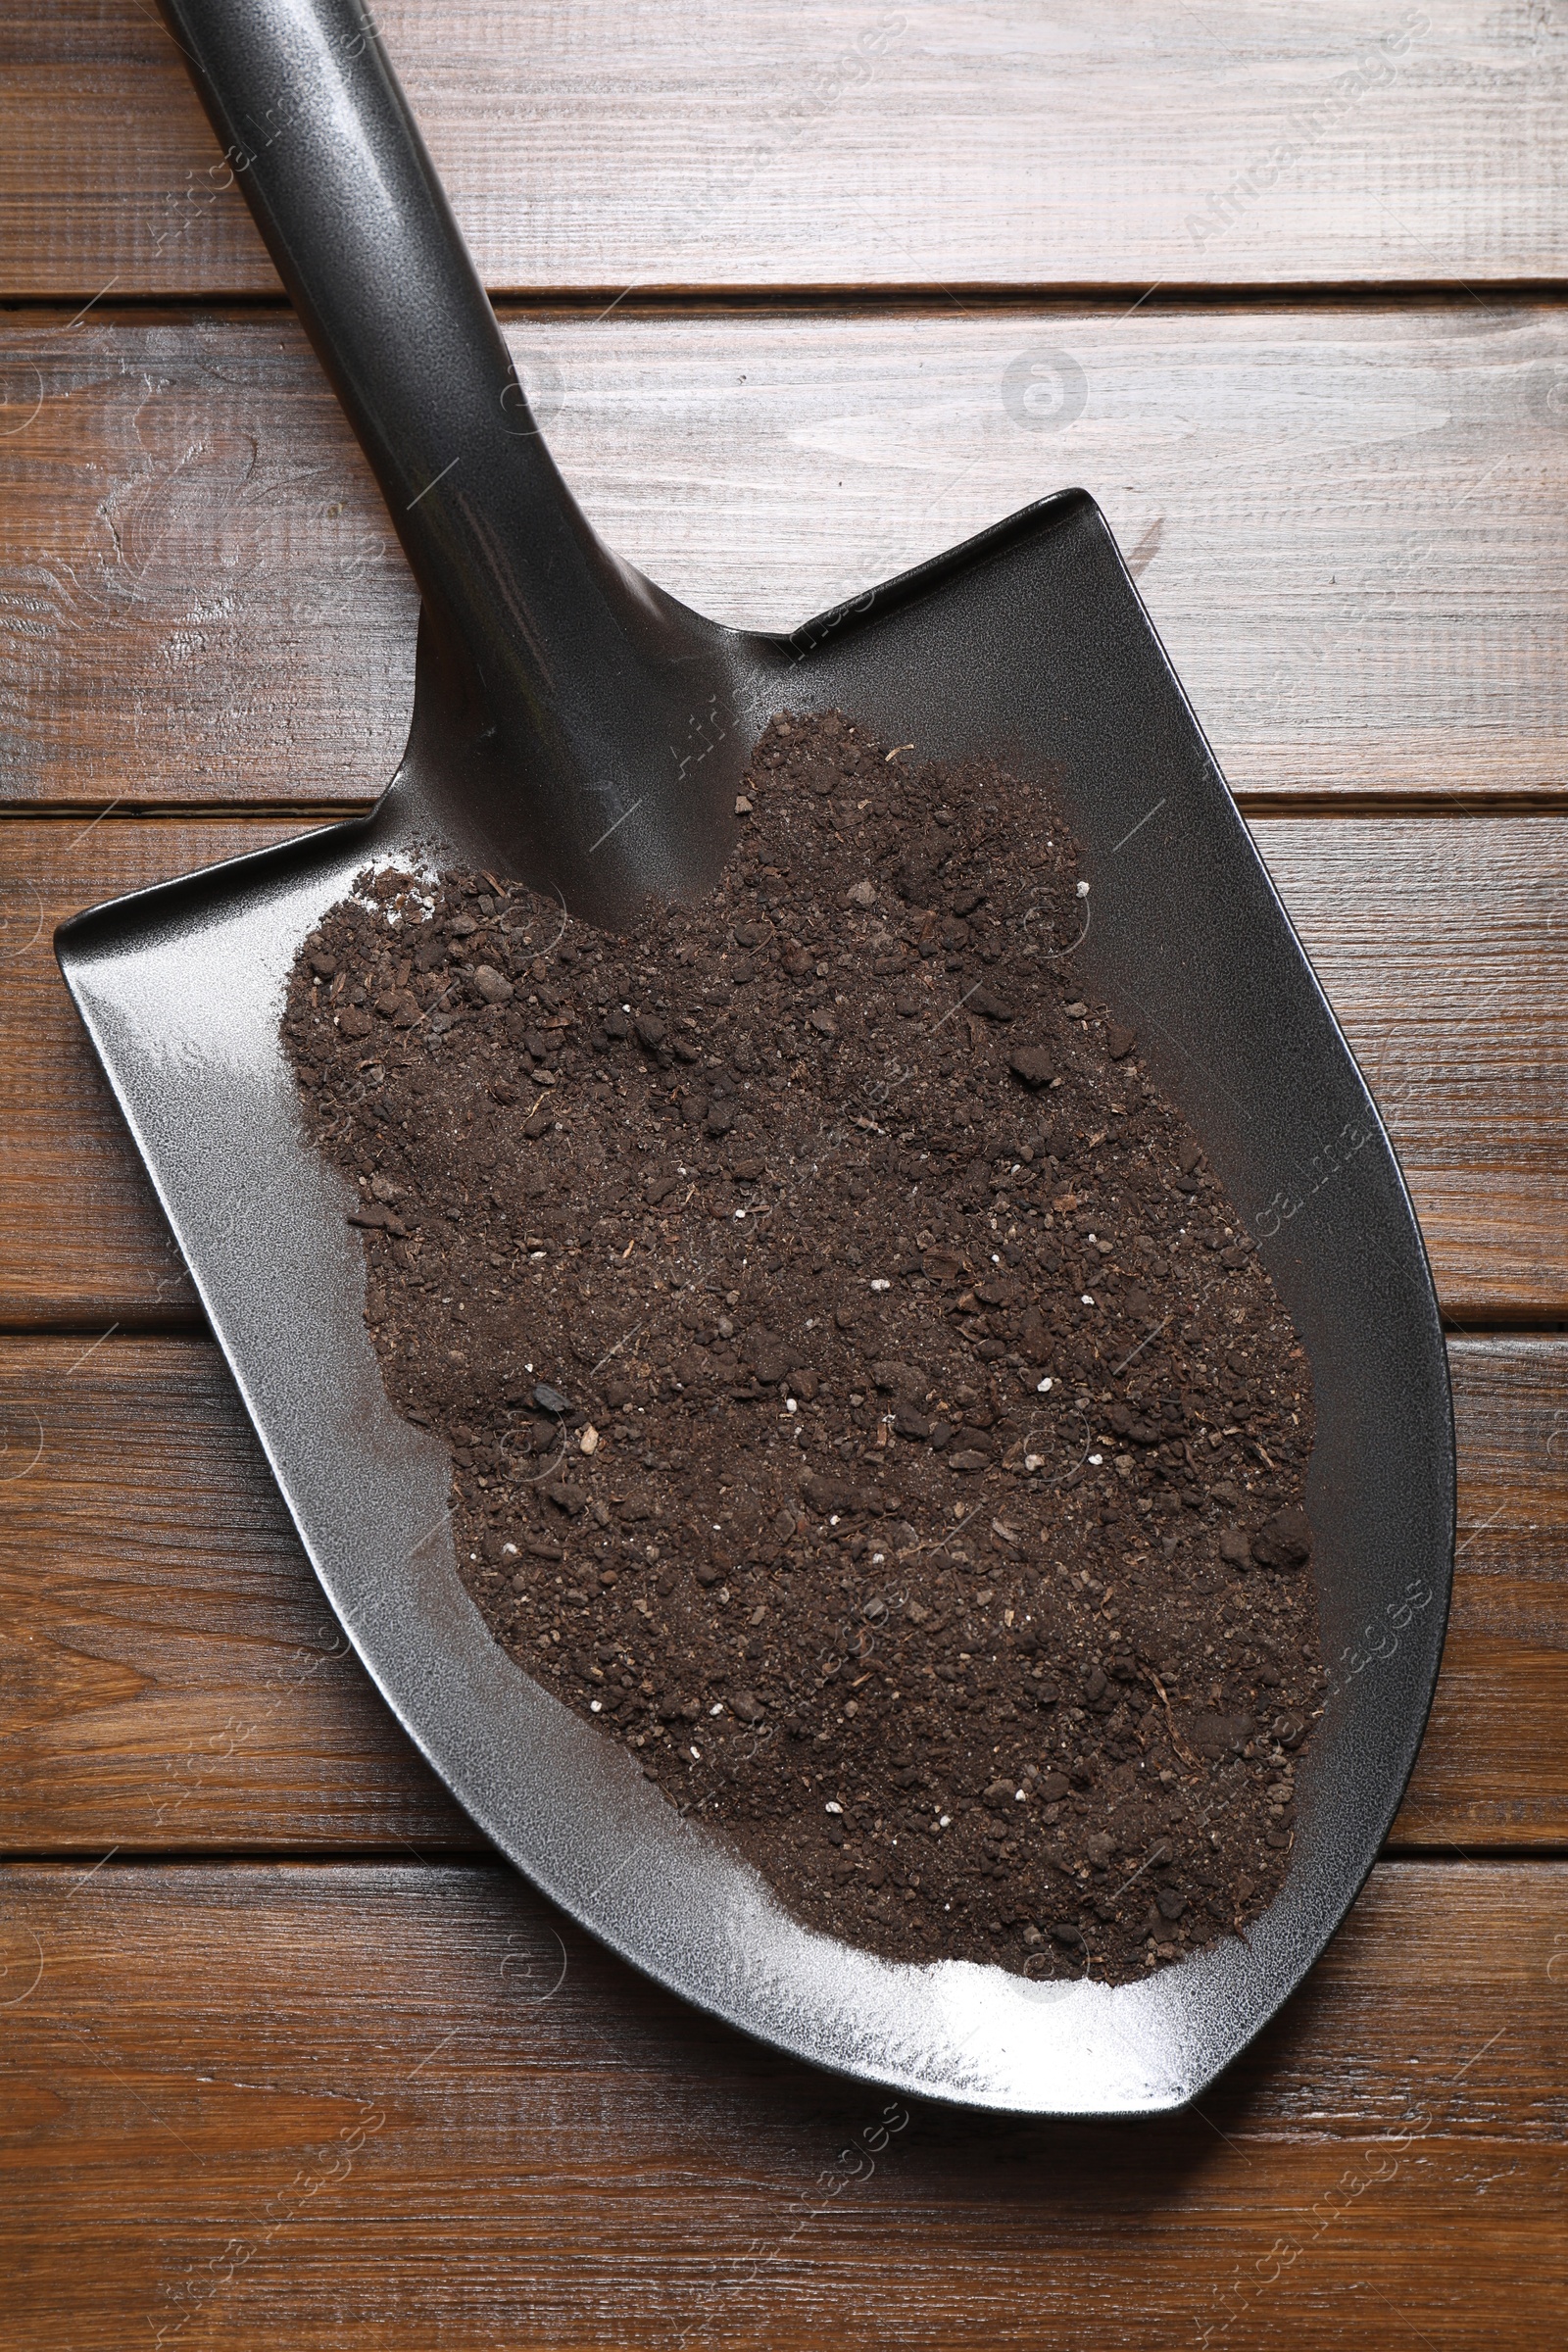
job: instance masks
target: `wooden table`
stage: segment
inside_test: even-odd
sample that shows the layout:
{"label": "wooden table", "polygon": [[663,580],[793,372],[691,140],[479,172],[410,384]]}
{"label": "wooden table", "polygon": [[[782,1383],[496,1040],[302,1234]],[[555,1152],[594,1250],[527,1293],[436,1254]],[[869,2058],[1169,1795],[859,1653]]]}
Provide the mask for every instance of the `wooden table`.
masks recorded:
{"label": "wooden table", "polygon": [[903,6],[398,0],[381,22],[565,469],[612,544],[706,611],[785,625],[1068,481],[1101,498],[1396,1137],[1450,1321],[1461,1453],[1461,1545],[1446,1670],[1411,1794],[1368,1890],[1300,1996],[1198,2110],[1153,2128],[1062,2131],[910,2107],[812,2075],[701,2020],[608,1958],[494,1861],[400,1736],[334,1632],[54,971],[50,929],[71,908],[365,806],[394,767],[410,707],[416,604],[395,539],[163,34],[136,0],[38,0],[0,32],[1,369],[0,1781],[7,2344],[54,2348],[726,2346],[1529,2345],[1560,2340],[1567,1928],[1568,1120],[1562,1079],[1568,931],[1568,316],[1564,315],[1568,10],[1557,0],[1250,9],[1233,0],[903,0]]}

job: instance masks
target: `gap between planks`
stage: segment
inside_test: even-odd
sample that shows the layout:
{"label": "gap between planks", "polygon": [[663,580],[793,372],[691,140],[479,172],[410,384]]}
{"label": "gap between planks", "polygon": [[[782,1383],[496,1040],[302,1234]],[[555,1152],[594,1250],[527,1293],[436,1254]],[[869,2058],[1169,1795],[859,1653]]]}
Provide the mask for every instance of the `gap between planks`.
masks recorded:
{"label": "gap between planks", "polygon": [[[534,1892],[528,1875],[488,1844],[466,1846],[435,1838],[402,1839],[403,1855],[373,1844],[302,1847],[298,1844],[167,1847],[67,1845],[51,1848],[0,1845],[0,1870],[41,1869],[63,1874],[79,1867],[84,1881],[111,1875],[124,1878],[179,1868],[204,1871],[332,1871],[399,1868],[455,1871],[522,1881]],[[1491,1844],[1482,1836],[1461,1846],[1448,1838],[1426,1844],[1403,1840],[1382,1846],[1373,1867],[1375,1873],[1416,1868],[1559,1870],[1568,1859],[1568,1839],[1524,1845]]]}
{"label": "gap between planks", "polygon": [[[1231,284],[1221,280],[943,282],[905,285],[821,281],[777,286],[690,283],[559,286],[491,286],[486,293],[501,318],[573,317],[612,309],[621,314],[704,318],[783,314],[930,316],[959,310],[975,314],[1067,310],[1120,314],[1133,307],[1149,313],[1200,307],[1219,312],[1494,307],[1568,301],[1568,278],[1492,278],[1476,275],[1462,280],[1431,281],[1369,278],[1328,282]],[[46,314],[93,309],[113,290],[113,310],[188,317],[222,310],[292,315],[293,305],[282,291],[189,294],[126,290],[115,281],[92,295],[81,289],[42,294],[0,290],[0,313]]]}
{"label": "gap between planks", "polygon": [[[1568,809],[1568,775],[1562,785],[1467,797],[1449,792],[1290,794],[1228,786],[1235,804],[1245,816],[1313,819],[1466,819],[1474,817],[1561,817]],[[206,801],[132,799],[85,802],[65,798],[0,799],[0,824],[9,818],[78,816],[94,824],[110,816],[140,821],[216,821],[241,816],[272,821],[295,820],[312,828],[367,817],[377,807],[380,794],[364,799],[332,802],[236,798]]]}

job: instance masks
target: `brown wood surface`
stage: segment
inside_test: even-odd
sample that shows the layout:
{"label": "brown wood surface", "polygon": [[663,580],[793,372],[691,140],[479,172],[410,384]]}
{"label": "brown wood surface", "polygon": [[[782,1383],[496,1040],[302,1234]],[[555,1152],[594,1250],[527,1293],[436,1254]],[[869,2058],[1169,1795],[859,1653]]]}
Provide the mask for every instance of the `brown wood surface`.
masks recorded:
{"label": "brown wood surface", "polygon": [[[480,1842],[396,1726],[335,1629],[216,1348],[201,1340],[76,1337],[0,1340],[0,1852],[386,1848]],[[1454,1851],[1568,1842],[1568,1341],[1513,1339],[1452,1345],[1460,1455],[1460,1553],[1448,1641],[1433,1719],[1393,1847]]]}
{"label": "brown wood surface", "polygon": [[1141,2128],[1062,2130],[941,2110],[811,2074],[717,2027],[622,1968],[505,1873],[480,1867],[123,1866],[5,1870],[8,2126],[0,2235],[12,2243],[11,2342],[107,2352],[140,2344],[358,2352],[392,2343],[451,2347],[806,2347],[1278,2346],[1307,2352],[1354,2341],[1450,2348],[1557,2342],[1565,2275],[1561,2156],[1568,2045],[1568,1868],[1384,1864],[1305,1988],[1194,2113]]}
{"label": "brown wood surface", "polygon": [[309,1566],[222,1360],[208,1342],[77,1337],[0,1343],[0,1851],[252,1847],[340,1849],[484,1844],[418,1757],[355,1658]]}
{"label": "brown wood surface", "polygon": [[[801,10],[789,0],[682,0],[661,9],[521,0],[383,0],[376,17],[486,280],[493,288],[1053,283],[1442,281],[1543,278],[1562,272],[1568,29],[1552,0],[1486,10],[1455,0],[1363,10],[1344,0],[1265,13],[1239,0],[1131,0],[1112,11],[1082,0],[1036,8],[928,0]],[[0,95],[0,192],[11,215],[3,291],[90,297],[109,281],[187,296],[273,288],[277,283],[150,0],[19,0],[8,16]],[[287,122],[287,86],[257,100],[257,118]]]}
{"label": "brown wood surface", "polygon": [[55,924],[73,909],[302,831],[301,817],[126,820],[119,816],[40,821],[12,812],[0,813],[0,1321],[60,1320],[102,1327],[126,1321],[188,1321],[197,1311],[195,1291],[62,980],[51,949]]}
{"label": "brown wood surface", "polygon": [[[1422,796],[1433,802],[1560,794],[1568,768],[1568,312],[1553,303],[1483,307],[1465,299],[1444,306],[1025,309],[967,315],[950,303],[918,316],[512,317],[507,328],[567,476],[612,544],[676,594],[725,621],[785,630],[1055,489],[1079,483],[1101,500],[1234,787],[1247,796]],[[80,808],[239,800],[363,802],[386,783],[401,753],[412,697],[416,594],[371,477],[292,318],[97,311],[74,326],[61,312],[14,316],[0,344],[0,701],[7,797]],[[1082,376],[1059,426],[1033,423],[1016,369],[1040,366],[1042,396],[1074,368]]]}
{"label": "brown wood surface", "polygon": [[[1253,820],[1254,835],[1389,1122],[1418,1206],[1446,1309],[1458,1320],[1558,1317],[1568,1311],[1568,1106],[1560,1048],[1568,980],[1559,943],[1568,889],[1568,817],[1543,815]],[[0,818],[4,982],[0,1007],[0,1319],[90,1323],[190,1315],[195,1302],[150,1190],[60,980],[49,944],[55,922],[77,907],[299,830],[299,819],[225,817]]]}
{"label": "brown wood surface", "polygon": [[1236,0],[917,0],[915,5],[382,0],[385,33],[564,467],[606,537],[663,584],[725,620],[784,628],[1054,488],[1081,481],[1103,505],[1400,1145],[1451,1321],[1463,1522],[1448,1643],[1427,1740],[1386,1859],[1302,1992],[1192,2114],[1149,2129],[1063,2131],[912,2107],[871,2158],[888,2099],[785,2063],[636,1979],[491,1863],[337,1639],[53,968],[48,932],[72,908],[367,805],[397,762],[411,696],[415,596],[371,481],[288,311],[150,0],[20,0],[0,24],[0,2336],[26,2352],[627,2348],[969,2347],[1530,2347],[1561,2336],[1568,1909],[1568,1350],[1563,914],[1567,902],[1568,4],[1254,7]]}

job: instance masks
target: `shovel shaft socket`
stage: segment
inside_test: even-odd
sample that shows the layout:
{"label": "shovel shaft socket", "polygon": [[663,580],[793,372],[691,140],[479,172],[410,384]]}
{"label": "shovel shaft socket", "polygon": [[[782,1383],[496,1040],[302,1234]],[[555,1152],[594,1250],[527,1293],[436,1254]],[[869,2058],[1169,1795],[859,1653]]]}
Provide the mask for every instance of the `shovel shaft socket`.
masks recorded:
{"label": "shovel shaft socket", "polygon": [[681,896],[710,882],[727,845],[725,760],[695,784],[686,748],[705,710],[733,707],[731,634],[688,612],[612,555],[582,514],[540,435],[493,311],[373,23],[354,0],[165,0],[165,15],[273,261],[374,471],[422,596],[419,674],[409,759],[420,766],[421,797],[445,807],[451,844],[562,893],[575,912],[613,916],[648,889]]}

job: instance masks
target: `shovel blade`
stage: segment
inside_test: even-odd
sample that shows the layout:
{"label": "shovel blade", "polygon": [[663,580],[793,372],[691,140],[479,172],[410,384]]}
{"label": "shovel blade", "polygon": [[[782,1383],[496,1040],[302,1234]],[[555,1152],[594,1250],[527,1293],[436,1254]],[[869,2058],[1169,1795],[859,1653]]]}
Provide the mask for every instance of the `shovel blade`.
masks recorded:
{"label": "shovel blade", "polygon": [[1141,1055],[1184,1109],[1250,1222],[1312,1357],[1319,1429],[1309,1487],[1326,1657],[1337,1660],[1370,1623],[1394,1639],[1372,1671],[1335,1678],[1298,1776],[1297,1843],[1285,1888],[1244,1943],[1229,1938],[1137,1985],[1036,1984],[973,1963],[893,1964],[793,1922],[751,1867],[677,1815],[623,1751],[521,1673],[492,1640],[457,1575],[444,1448],[392,1412],[363,1317],[365,1268],[344,1181],[308,1148],[278,1033],[286,975],[303,939],[368,861],[426,862],[433,832],[459,858],[465,845],[413,754],[372,815],[72,918],[56,937],[60,960],[323,1588],[390,1707],[477,1824],[554,1900],[634,1964],[714,2014],[802,2058],[901,2091],[1061,2118],[1152,2115],[1188,2102],[1243,2048],[1303,1977],[1356,1894],[1399,1803],[1430,1706],[1446,1623],[1453,1544],[1453,1444],[1446,1358],[1427,1260],[1395,1156],[1369,1096],[1096,507],[1070,492],[782,639],[732,635],[724,647],[730,700],[713,720],[735,759],[775,712],[839,709],[927,759],[991,754],[1024,777],[1048,778],[1084,844],[1092,888],[1073,968],[1139,1033]]}

